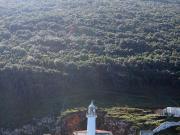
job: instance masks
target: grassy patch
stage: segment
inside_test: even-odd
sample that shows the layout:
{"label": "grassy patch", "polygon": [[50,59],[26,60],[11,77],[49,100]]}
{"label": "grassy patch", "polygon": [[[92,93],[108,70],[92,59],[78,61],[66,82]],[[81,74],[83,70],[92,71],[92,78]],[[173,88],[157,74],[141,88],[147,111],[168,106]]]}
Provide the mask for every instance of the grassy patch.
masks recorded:
{"label": "grassy patch", "polygon": [[79,108],[74,108],[68,109],[63,112],[62,111],[61,117],[63,117],[73,113],[78,112],[85,111],[85,108],[83,107]]}
{"label": "grassy patch", "polygon": [[110,108],[106,108],[105,111],[106,111],[108,116],[111,117],[117,118],[131,123],[136,126],[142,128],[153,128],[158,126],[165,121],[165,118],[159,117],[159,115],[158,114],[154,114],[151,110],[141,109],[136,108],[120,107],[114,107]]}

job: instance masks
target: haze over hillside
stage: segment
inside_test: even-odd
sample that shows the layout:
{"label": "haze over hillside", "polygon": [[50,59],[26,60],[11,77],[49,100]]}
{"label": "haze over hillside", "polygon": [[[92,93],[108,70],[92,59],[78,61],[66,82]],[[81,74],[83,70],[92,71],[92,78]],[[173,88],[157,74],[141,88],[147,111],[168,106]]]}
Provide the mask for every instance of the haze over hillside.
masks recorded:
{"label": "haze over hillside", "polygon": [[180,102],[180,10],[180,0],[110,0],[39,0],[0,0],[0,102],[0,125],[9,127],[27,122],[34,117],[42,116],[47,114],[59,112],[62,106],[67,107],[79,105],[81,106],[89,102],[89,99],[94,99],[105,106],[108,105],[125,105],[141,107],[162,107],[170,105],[178,106]]}

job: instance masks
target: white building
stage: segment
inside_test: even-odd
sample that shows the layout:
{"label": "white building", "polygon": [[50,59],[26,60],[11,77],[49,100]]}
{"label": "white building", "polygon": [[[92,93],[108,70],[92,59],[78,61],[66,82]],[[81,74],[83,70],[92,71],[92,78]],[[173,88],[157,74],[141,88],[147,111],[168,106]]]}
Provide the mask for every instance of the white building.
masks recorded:
{"label": "white building", "polygon": [[96,110],[97,108],[96,107],[93,103],[93,101],[92,101],[88,108],[88,111],[86,116],[87,118],[87,130],[80,131],[76,131],[72,134],[75,135],[112,135],[112,132],[108,131],[100,130],[96,130],[96,117],[97,119]]}
{"label": "white building", "polygon": [[168,107],[164,109],[163,108],[161,115],[163,116],[167,116],[180,117],[180,107]]}

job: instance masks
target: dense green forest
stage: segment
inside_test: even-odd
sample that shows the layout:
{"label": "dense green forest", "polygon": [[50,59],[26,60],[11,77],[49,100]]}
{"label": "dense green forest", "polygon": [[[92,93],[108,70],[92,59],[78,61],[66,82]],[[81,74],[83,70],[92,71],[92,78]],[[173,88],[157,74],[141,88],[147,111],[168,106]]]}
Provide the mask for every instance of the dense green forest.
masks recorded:
{"label": "dense green forest", "polygon": [[74,106],[81,106],[89,102],[90,99],[94,99],[102,105],[113,105],[111,104],[151,108],[164,107],[169,105],[176,106],[180,105],[180,19],[180,0],[7,0],[0,0],[0,126],[5,126],[10,127],[20,125],[29,121],[34,117],[57,113],[63,108]]}

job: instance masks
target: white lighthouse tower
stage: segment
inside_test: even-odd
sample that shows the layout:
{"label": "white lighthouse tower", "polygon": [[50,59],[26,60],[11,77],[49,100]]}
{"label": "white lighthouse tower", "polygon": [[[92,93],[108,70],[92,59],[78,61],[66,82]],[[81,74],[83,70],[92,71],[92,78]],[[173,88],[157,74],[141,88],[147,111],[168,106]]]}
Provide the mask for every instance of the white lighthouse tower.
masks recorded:
{"label": "white lighthouse tower", "polygon": [[92,100],[90,106],[89,104],[87,115],[86,114],[87,120],[87,135],[96,135],[96,117],[97,119],[96,111],[96,107],[93,102]]}
{"label": "white lighthouse tower", "polygon": [[87,115],[86,113],[87,121],[87,130],[76,131],[72,133],[74,134],[72,135],[113,135],[112,132],[103,130],[96,130],[96,117],[97,119],[96,110],[97,108],[94,104],[92,100],[91,103],[88,108]]}

